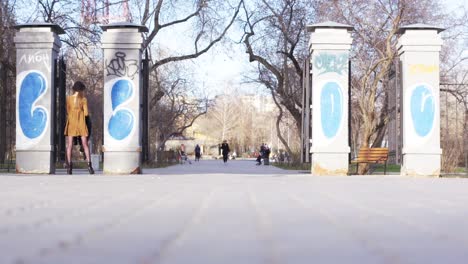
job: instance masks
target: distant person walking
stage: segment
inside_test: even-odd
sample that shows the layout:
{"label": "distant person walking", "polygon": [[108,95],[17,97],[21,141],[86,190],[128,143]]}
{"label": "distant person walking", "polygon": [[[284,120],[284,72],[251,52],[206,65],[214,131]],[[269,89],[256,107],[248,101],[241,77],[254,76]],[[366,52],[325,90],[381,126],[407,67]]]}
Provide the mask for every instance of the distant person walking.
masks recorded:
{"label": "distant person walking", "polygon": [[265,143],[264,148],[263,157],[264,165],[269,165],[269,160],[271,152],[271,151],[268,145],[266,144]]}
{"label": "distant person walking", "polygon": [[199,145],[197,144],[195,147],[194,151],[195,153],[195,161],[199,161],[201,156],[201,149]]}
{"label": "distant person walking", "polygon": [[72,174],[73,165],[72,162],[72,157],[73,137],[80,137],[84,150],[88,164],[88,172],[93,175],[94,173],[90,159],[90,153],[88,144],[88,140],[89,132],[85,121],[89,116],[87,100],[84,94],[86,87],[83,82],[77,80],[72,87],[73,93],[71,96],[67,96],[66,102],[67,110],[67,120],[64,132],[64,134],[67,138],[67,159],[68,165],[67,170],[67,174]]}
{"label": "distant person walking", "polygon": [[257,157],[256,162],[257,162],[256,165],[261,165],[261,161],[264,156],[265,152],[265,143],[262,143],[261,147],[260,148],[259,153]]}
{"label": "distant person walking", "polygon": [[228,153],[229,155],[230,150],[229,146],[226,140],[225,139],[221,145],[221,149],[223,158],[223,162],[226,163],[228,158]]}

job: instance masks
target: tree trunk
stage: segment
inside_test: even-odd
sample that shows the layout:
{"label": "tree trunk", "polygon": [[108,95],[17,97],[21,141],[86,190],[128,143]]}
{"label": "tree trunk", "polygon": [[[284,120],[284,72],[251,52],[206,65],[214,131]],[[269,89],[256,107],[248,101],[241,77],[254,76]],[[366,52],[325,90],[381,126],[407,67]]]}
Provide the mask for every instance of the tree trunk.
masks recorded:
{"label": "tree trunk", "polygon": [[292,158],[293,155],[291,154],[293,154],[287,142],[282,135],[280,128],[280,124],[282,119],[283,114],[283,110],[277,99],[273,90],[271,90],[271,92],[273,100],[277,107],[279,111],[279,113],[277,117],[276,124],[277,135],[279,139],[285,147],[287,152],[289,153]]}
{"label": "tree trunk", "polygon": [[[363,133],[363,137],[361,139],[361,143],[360,147],[369,147],[370,139],[372,134],[371,129],[372,128],[368,126],[366,127],[365,125]],[[363,175],[367,173],[368,173],[370,167],[369,164],[368,164],[362,163],[364,164],[359,164],[358,173],[359,175]]]}

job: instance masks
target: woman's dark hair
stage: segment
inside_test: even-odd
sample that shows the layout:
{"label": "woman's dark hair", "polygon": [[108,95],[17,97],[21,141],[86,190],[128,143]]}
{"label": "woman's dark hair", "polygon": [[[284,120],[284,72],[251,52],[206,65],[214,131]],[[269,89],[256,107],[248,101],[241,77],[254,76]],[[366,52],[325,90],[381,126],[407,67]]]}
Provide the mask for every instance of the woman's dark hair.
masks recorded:
{"label": "woman's dark hair", "polygon": [[84,83],[80,81],[76,81],[73,86],[72,89],[74,91],[80,92],[85,90],[86,88],[86,87]]}

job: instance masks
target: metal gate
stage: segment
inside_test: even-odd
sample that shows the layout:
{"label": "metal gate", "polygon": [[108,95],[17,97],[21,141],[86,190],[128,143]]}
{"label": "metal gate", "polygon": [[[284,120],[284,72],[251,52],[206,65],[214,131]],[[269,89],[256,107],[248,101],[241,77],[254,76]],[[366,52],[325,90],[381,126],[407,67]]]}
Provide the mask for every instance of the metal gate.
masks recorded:
{"label": "metal gate", "polygon": [[388,164],[402,164],[402,135],[401,131],[402,125],[401,111],[402,99],[401,95],[402,89],[401,80],[401,65],[399,62],[399,58],[396,58],[393,63],[390,69],[388,79],[388,110],[389,120],[387,124],[387,141],[389,152],[389,157]]}
{"label": "metal gate", "polygon": [[311,155],[310,151],[312,134],[312,117],[311,113],[312,97],[312,75],[310,67],[310,54],[305,61],[303,67],[302,100],[302,120],[301,143],[301,162],[306,163],[311,162]]}
{"label": "metal gate", "polygon": [[442,175],[459,174],[463,173],[468,174],[468,85],[460,83],[452,83],[444,82],[440,84],[440,112],[441,134],[441,146],[443,151],[442,158]]}
{"label": "metal gate", "polygon": [[149,71],[150,73],[149,65],[148,50],[145,50],[145,57],[142,61],[142,87],[141,110],[141,115],[142,121],[141,119],[142,129],[142,140],[141,145],[142,143],[141,162],[143,163],[149,160],[149,148],[150,147],[149,140],[149,117],[148,113],[149,109],[148,105],[149,87]]}
{"label": "metal gate", "polygon": [[63,56],[55,60],[55,67],[54,84],[55,92],[54,96],[56,96],[55,100],[56,104],[53,108],[56,114],[55,132],[54,146],[55,144],[55,151],[54,153],[56,161],[61,162],[65,161],[66,151],[66,145],[64,133],[64,130],[66,122],[66,65],[65,60]]}
{"label": "metal gate", "polygon": [[15,71],[8,62],[0,62],[0,139],[0,170],[5,171],[15,171],[15,154],[14,150],[16,133],[15,129],[16,123],[16,112],[15,108],[16,94],[16,86]]}

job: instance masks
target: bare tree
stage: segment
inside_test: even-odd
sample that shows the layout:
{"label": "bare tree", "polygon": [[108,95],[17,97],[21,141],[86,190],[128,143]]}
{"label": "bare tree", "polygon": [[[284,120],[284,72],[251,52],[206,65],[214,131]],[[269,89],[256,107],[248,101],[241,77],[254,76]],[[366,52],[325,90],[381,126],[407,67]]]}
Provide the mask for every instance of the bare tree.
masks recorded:
{"label": "bare tree", "polygon": [[[223,40],[227,32],[233,24],[239,12],[243,0],[238,0],[236,5],[232,5],[230,1],[225,1],[219,0],[215,1],[203,0],[184,1],[172,0],[159,0],[154,3],[147,0],[144,5],[144,10],[141,19],[141,24],[147,25],[152,29],[145,38],[144,49],[149,46],[162,30],[169,30],[177,26],[184,25],[189,26],[193,30],[191,42],[194,48],[185,54],[170,54],[161,58],[156,58],[152,66],[152,71],[167,63],[180,61],[194,59],[205,53],[209,50],[217,43]],[[228,15],[230,10],[232,10],[232,14]],[[227,15],[228,20],[224,19]]]}
{"label": "bare tree", "polygon": [[223,94],[216,97],[213,104],[212,108],[209,113],[210,117],[213,121],[211,124],[211,129],[213,129],[219,142],[225,139],[230,139],[236,131],[234,130],[238,127],[240,118],[238,114],[237,102],[233,101],[230,96],[226,94]]}
{"label": "bare tree", "polygon": [[[273,153],[285,148],[279,141],[275,128],[277,118],[278,110],[271,97],[268,93],[251,94],[242,94],[234,89],[216,97],[213,101],[213,106],[210,107],[206,115],[197,120],[195,126],[200,137],[204,143],[212,146],[217,144],[224,139],[228,140],[232,150],[235,150],[238,155],[251,155],[258,150],[262,143],[268,143]],[[285,135],[287,141],[293,142],[297,136],[293,119],[287,116],[281,124],[281,134]]]}
{"label": "bare tree", "polygon": [[279,111],[276,127],[278,135],[288,152],[293,152],[281,134],[280,125],[284,110],[288,111],[294,119],[296,127],[300,131],[301,123],[301,115],[300,110],[302,106],[301,98],[302,94],[301,86],[303,73],[301,65],[307,56],[307,47],[305,35],[305,28],[308,16],[311,9],[309,1],[293,0],[259,0],[251,7],[245,4],[243,6],[246,21],[245,21],[243,41],[250,61],[258,63],[258,76],[256,80],[270,90],[273,98],[278,107]]}
{"label": "bare tree", "polygon": [[157,146],[157,150],[164,150],[166,141],[173,136],[182,134],[187,128],[191,127],[196,120],[207,112],[210,102],[207,98],[198,96],[194,86],[189,79],[185,79],[183,75],[188,73],[180,66],[176,68],[168,67],[162,67],[152,74],[152,99],[149,104],[150,120],[150,127],[154,130],[151,134],[152,142],[156,142]]}
{"label": "bare tree", "polygon": [[90,52],[91,49],[96,49],[99,47],[100,35],[99,21],[84,16],[79,12],[83,10],[81,1],[65,0],[38,0],[38,6],[36,12],[32,16],[36,21],[54,23],[64,28],[65,34],[60,36],[61,41],[65,44],[63,48],[66,52],[69,49],[76,53],[76,57],[80,58],[89,56],[93,56],[95,52]]}
{"label": "bare tree", "polygon": [[[169,66],[178,67],[177,63],[197,58],[208,51],[215,45],[223,40],[226,34],[233,24],[239,12],[243,0],[225,1],[217,1],[197,0],[191,1],[169,0],[159,0],[157,1],[137,1],[137,5],[141,6],[143,11],[139,14],[141,23],[149,27],[150,31],[145,37],[143,47],[148,50],[152,58],[151,69],[154,83],[150,84],[150,119],[151,127],[158,127],[159,136],[154,139],[160,149],[164,149],[165,143],[170,136],[182,133],[199,117],[206,113],[209,103],[207,99],[199,96],[189,97],[196,85],[187,85],[190,76],[183,76],[183,71],[179,72],[176,77],[163,75],[179,70],[176,68],[168,70]],[[156,43],[161,32],[173,29],[178,27],[186,27],[192,29],[191,38],[185,41],[192,44],[192,49],[182,51],[156,50]],[[157,108],[157,115],[152,113]]]}

